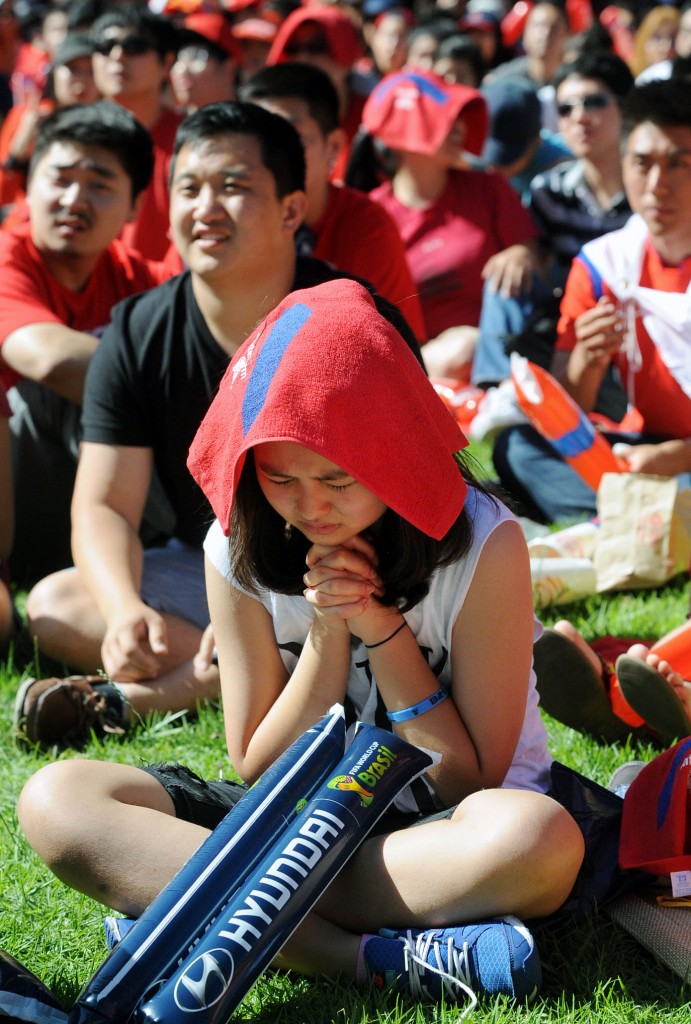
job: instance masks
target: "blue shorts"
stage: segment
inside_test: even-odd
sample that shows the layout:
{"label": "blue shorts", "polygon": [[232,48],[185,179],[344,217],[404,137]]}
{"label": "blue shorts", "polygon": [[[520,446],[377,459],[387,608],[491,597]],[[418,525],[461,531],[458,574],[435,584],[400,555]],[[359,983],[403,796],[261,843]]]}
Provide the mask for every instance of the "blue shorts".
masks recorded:
{"label": "blue shorts", "polygon": [[153,609],[192,623],[203,631],[208,625],[210,620],[206,596],[203,551],[185,544],[172,537],[164,546],[145,549],[141,595],[144,602]]}

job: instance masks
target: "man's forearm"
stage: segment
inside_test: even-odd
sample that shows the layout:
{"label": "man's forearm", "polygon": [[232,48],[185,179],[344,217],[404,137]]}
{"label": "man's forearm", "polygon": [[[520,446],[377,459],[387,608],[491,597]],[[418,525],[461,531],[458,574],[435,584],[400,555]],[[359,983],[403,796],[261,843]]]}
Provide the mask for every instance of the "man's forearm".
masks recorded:
{"label": "man's forearm", "polygon": [[7,336],[2,346],[2,356],[7,365],[21,376],[43,385],[72,401],[81,404],[85,377],[89,362],[98,344],[98,338],[88,333],[72,330],[61,324],[44,323],[31,325],[18,329]]}
{"label": "man's forearm", "polygon": [[130,524],[121,514],[105,505],[90,505],[73,511],[72,536],[72,547],[75,564],[106,621],[110,622],[128,603],[139,601],[143,558],[143,549],[137,533]]}

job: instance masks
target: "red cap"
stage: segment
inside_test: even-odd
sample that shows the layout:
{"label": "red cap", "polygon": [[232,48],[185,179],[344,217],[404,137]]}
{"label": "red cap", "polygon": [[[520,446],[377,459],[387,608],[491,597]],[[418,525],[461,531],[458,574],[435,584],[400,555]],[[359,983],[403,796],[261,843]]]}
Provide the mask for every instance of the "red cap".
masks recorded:
{"label": "red cap", "polygon": [[691,870],[691,737],[688,737],[655,758],[642,769],[627,791],[624,800],[619,851],[619,865],[625,869],[634,868],[657,874]]}
{"label": "red cap", "polygon": [[275,24],[263,18],[247,18],[233,26],[233,34],[236,39],[241,40],[252,40],[269,43],[268,44],[272,43],[276,36],[278,29]]}
{"label": "red cap", "polygon": [[335,6],[306,6],[292,12],[284,21],[279,30],[268,56],[267,64],[272,65],[286,61],[285,49],[291,38],[298,28],[305,23],[312,23],[318,26],[326,38],[331,56],[344,68],[348,68],[364,54],[364,47],[362,39],[351,18],[341,9]]}
{"label": "red cap", "polygon": [[369,132],[391,148],[408,152],[432,155],[438,151],[461,113],[468,128],[464,148],[477,156],[482,152],[488,125],[487,104],[479,91],[465,86],[447,83],[437,75],[415,69],[391,73],[379,82],[366,101],[362,116],[362,124]]}
{"label": "red cap", "polygon": [[481,11],[466,12],[458,22],[458,27],[461,32],[480,31],[494,34],[498,34],[499,28],[499,22],[489,14]]}
{"label": "red cap", "polygon": [[467,445],[466,439],[405,342],[391,324],[378,313],[370,293],[356,281],[341,279],[289,294],[244,343],[234,357],[190,448],[188,467],[208,499],[226,535],[229,531],[231,511],[247,450],[269,441],[292,441],[324,457],[352,475],[393,510],[427,534],[440,540],[449,530],[463,507],[467,488],[453,454]]}
{"label": "red cap", "polygon": [[183,28],[207,40],[236,60],[241,60],[241,54],[230,23],[220,12],[198,12],[184,17],[182,24]]}

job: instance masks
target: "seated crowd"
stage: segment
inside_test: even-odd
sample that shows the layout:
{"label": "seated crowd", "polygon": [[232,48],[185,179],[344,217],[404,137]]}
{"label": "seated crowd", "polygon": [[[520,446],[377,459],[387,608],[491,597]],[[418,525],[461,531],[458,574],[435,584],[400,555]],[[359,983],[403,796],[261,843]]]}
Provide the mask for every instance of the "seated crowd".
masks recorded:
{"label": "seated crowd", "polygon": [[[623,442],[628,470],[691,481],[691,89],[691,5],[627,5],[628,27],[593,15],[584,29],[558,0],[535,0],[518,25],[504,0],[436,4],[417,0],[302,5],[286,0],[190,5],[84,0],[51,3],[20,20],[3,0],[0,50],[0,657],[14,657],[29,642],[46,672],[19,684],[15,725],[21,743],[80,747],[91,733],[123,735],[148,712],[187,712],[224,695],[240,710],[225,731],[233,768],[250,784],[330,704],[343,702],[445,756],[425,792],[404,808],[418,817],[370,840],[385,896],[368,889],[346,912],[327,899],[282,954],[282,966],[367,980],[394,971],[399,955],[371,943],[378,927],[459,930],[476,920],[503,919],[502,943],[525,943],[523,970],[492,990],[475,964],[472,987],[516,995],[534,982],[533,939],[518,919],[557,913],[579,876],[583,840],[571,816],[547,796],[550,760],[537,706],[604,741],[643,734],[664,746],[691,732],[691,685],[659,647],[629,643],[609,655],[590,649],[568,621],[545,633],[532,611],[526,547],[514,513],[548,524],[592,517],[597,494],[524,417],[510,381],[514,350],[553,373],[587,416],[606,418],[608,440]],[[19,812],[29,841],[60,878],[128,914],[138,916],[217,820],[182,816],[167,776],[61,764],[29,781]],[[315,377],[315,409],[291,376],[298,428],[268,383],[245,431],[252,441],[219,441],[261,347],[315,301],[298,372]],[[478,400],[471,438],[490,441],[498,482],[483,488],[457,453],[466,444],[434,386]],[[150,814],[153,838],[143,853],[123,841],[105,852],[83,845],[86,818],[93,813],[129,832],[132,809]],[[439,850],[439,892],[423,892],[413,876],[416,842],[404,829],[419,824]],[[467,842],[493,816],[503,857]],[[474,675],[491,678],[503,716],[489,716]],[[50,809],[74,801],[78,786],[83,808],[60,831]],[[433,687],[452,699],[413,727]],[[447,825],[466,854],[464,873],[445,852]],[[337,666],[329,694],[313,695],[324,665]],[[316,444],[319,403],[333,433]],[[557,666],[571,665],[567,700]],[[433,624],[433,594],[449,619]],[[255,550],[254,522],[270,556]],[[281,414],[277,435],[261,420]],[[158,863],[160,841],[176,854]],[[12,598],[27,591],[23,617]],[[499,573],[512,598],[495,593]],[[358,396],[343,399],[346,378]]]}

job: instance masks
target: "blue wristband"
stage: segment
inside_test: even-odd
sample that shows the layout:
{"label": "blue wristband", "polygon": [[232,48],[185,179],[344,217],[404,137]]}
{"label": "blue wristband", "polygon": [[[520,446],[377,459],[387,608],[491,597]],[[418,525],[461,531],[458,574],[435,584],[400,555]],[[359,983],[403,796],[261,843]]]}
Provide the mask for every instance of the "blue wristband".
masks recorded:
{"label": "blue wristband", "polygon": [[441,703],[449,696],[448,691],[441,687],[433,694],[418,703],[400,711],[392,712],[387,712],[387,717],[389,721],[396,723],[407,721],[420,716]]}

